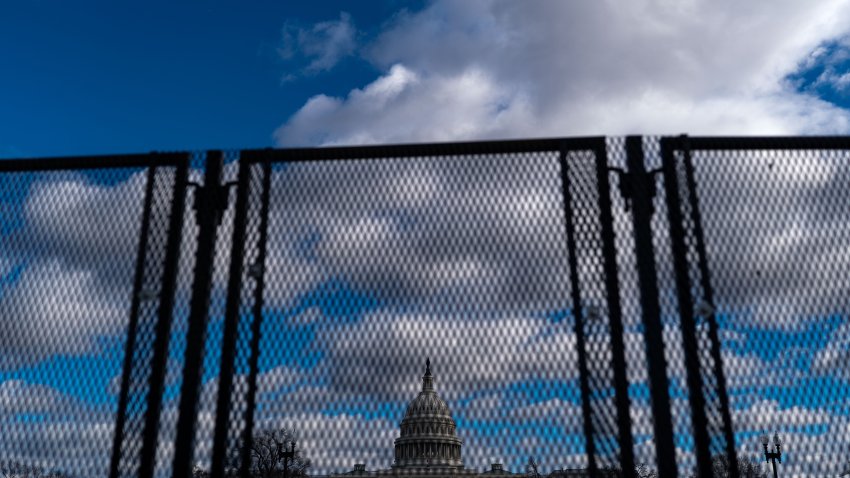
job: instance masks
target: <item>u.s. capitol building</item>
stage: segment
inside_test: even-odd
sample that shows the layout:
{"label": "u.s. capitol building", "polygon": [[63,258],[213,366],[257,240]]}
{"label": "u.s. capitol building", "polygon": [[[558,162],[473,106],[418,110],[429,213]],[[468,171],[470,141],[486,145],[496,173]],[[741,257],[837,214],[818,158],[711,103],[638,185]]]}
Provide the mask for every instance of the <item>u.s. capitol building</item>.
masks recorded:
{"label": "u.s. capitol building", "polygon": [[[388,469],[368,471],[365,464],[355,464],[352,470],[330,476],[370,476],[384,478],[433,478],[437,477],[472,478],[481,476],[510,475],[514,474],[498,463],[493,463],[488,471],[480,471],[464,467],[462,455],[462,440],[457,436],[456,423],[447,404],[436,392],[430,365],[430,360],[426,360],[426,368],[422,380],[422,388],[418,395],[409,404],[400,425],[400,436],[395,439],[394,465]],[[588,476],[586,470],[558,470],[551,473],[550,477],[567,478]]]}

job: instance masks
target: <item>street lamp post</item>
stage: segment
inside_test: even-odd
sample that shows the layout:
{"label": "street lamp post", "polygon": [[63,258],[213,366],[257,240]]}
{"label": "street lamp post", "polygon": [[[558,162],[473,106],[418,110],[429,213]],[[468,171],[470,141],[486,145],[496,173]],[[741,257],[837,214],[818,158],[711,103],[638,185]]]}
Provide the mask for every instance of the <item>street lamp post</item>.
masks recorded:
{"label": "street lamp post", "polygon": [[762,442],[764,449],[765,457],[765,461],[772,462],[774,478],[778,478],[778,475],[776,461],[778,460],[781,464],[781,443],[777,433],[774,436],[774,444],[775,452],[770,452],[768,449],[769,442],[769,438],[766,434],[762,438]]}
{"label": "street lamp post", "polygon": [[291,447],[289,451],[284,450],[281,454],[283,458],[284,463],[283,478],[288,478],[288,474],[289,462],[294,458],[295,454],[295,448],[296,444],[295,440],[290,442]]}

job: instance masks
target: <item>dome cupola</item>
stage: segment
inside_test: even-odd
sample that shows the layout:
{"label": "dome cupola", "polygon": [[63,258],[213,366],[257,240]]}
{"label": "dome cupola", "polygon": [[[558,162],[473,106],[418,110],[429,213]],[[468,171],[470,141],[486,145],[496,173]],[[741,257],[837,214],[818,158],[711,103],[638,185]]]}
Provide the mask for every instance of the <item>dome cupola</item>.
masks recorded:
{"label": "dome cupola", "polygon": [[462,468],[461,447],[462,442],[456,435],[456,424],[451,415],[451,411],[445,401],[438,396],[434,387],[434,380],[431,373],[430,360],[426,359],[426,369],[422,379],[422,388],[418,396],[409,403],[401,424],[401,436],[395,440],[395,468],[443,467]]}

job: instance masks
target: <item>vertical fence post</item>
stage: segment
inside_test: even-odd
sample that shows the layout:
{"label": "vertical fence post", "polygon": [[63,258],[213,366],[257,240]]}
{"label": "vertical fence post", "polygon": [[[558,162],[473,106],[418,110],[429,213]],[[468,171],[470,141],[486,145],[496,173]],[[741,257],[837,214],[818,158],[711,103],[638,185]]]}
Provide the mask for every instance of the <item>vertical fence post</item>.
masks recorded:
{"label": "vertical fence post", "polygon": [[138,476],[144,478],[153,477],[158,443],[160,413],[166,373],[168,347],[169,345],[177,280],[183,225],[188,169],[188,158],[184,158],[175,173],[165,259],[165,265],[162,278],[153,351],[149,381],[143,440],[141,450]]}
{"label": "vertical fence post", "polygon": [[[701,216],[697,199],[696,185],[687,136],[676,138],[663,138],[661,148],[665,174],[673,251],[676,264],[677,284],[683,327],[683,334],[688,333],[691,337],[684,337],[686,349],[686,359],[692,406],[694,433],[700,476],[709,476],[712,471],[711,438],[708,434],[705,408],[707,404],[702,385],[702,372],[699,362],[694,314],[692,308],[696,299],[689,294],[692,289],[688,269],[687,248],[684,237],[684,223],[689,219],[693,227],[694,241],[700,278],[699,286],[702,290],[702,300],[708,304],[714,304],[702,226]],[[710,351],[715,368],[704,372],[715,374],[724,438],[730,478],[738,478],[739,473],[727,393],[716,320],[713,310],[705,319],[709,327]],[[685,184],[679,184],[677,166],[674,149],[681,149],[684,155],[683,160]],[[686,218],[681,214],[680,191],[683,186],[690,209],[690,218]]]}
{"label": "vertical fence post", "polygon": [[[259,269],[254,277],[255,282],[254,297],[252,312],[252,333],[251,338],[249,366],[248,389],[246,394],[245,426],[243,431],[240,470],[240,476],[248,478],[251,465],[251,449],[253,438],[254,409],[255,405],[262,324],[262,313],[264,302],[264,294],[266,265],[270,194],[271,184],[271,165],[269,161],[264,161],[262,165],[263,169],[263,175],[260,216],[257,262]],[[247,162],[247,158],[242,160]]]}
{"label": "vertical fence post", "polygon": [[689,391],[689,402],[691,410],[692,426],[697,463],[698,477],[711,477],[712,469],[705,405],[706,406],[702,382],[698,352],[699,345],[697,340],[690,281],[688,270],[687,248],[680,202],[680,195],[675,160],[669,142],[662,140],[662,156],[670,235],[682,337],[682,343],[687,374],[687,383]]}
{"label": "vertical fence post", "polygon": [[652,402],[653,419],[657,466],[659,477],[674,478],[678,475],[675,457],[675,449],[669,395],[669,383],[667,373],[657,278],[652,228],[653,202],[655,179],[645,168],[641,136],[627,136],[626,141],[628,172],[620,181],[630,181],[633,226],[642,315],[647,344],[648,372]]}
{"label": "vertical fence post", "polygon": [[[726,452],[730,461],[730,478],[736,478],[740,476],[729,401],[723,367],[716,316],[713,310],[707,318],[709,325],[709,334],[711,342],[711,353],[713,358],[724,430],[723,431],[726,442]],[[695,238],[704,297],[706,302],[713,305],[714,301],[704,236],[692,161],[690,153],[689,142],[685,136],[683,145],[685,157],[686,178],[693,221]]]}
{"label": "vertical fence post", "polygon": [[246,218],[248,209],[251,165],[247,162],[240,160],[239,165],[235,216],[233,227],[223,335],[219,374],[219,381],[213,442],[211,470],[211,478],[223,478],[225,471],[231,402],[231,392],[234,379],[236,352],[240,316],[244,250],[245,250]]}
{"label": "vertical fence post", "polygon": [[616,239],[614,229],[607,155],[604,137],[595,151],[599,210],[600,214],[601,238],[606,285],[605,287],[608,313],[614,381],[620,460],[623,478],[633,478],[635,473],[634,456],[628,389],[627,367],[625,359],[624,328],[623,329],[617,261],[616,256]]}
{"label": "vertical fence post", "polygon": [[196,214],[198,229],[198,244],[195,257],[192,294],[190,304],[182,380],[172,473],[174,478],[187,478],[191,476],[195,429],[197,420],[197,405],[202,374],[205,339],[214,268],[215,248],[218,227],[222,213],[227,206],[227,186],[220,184],[223,165],[223,155],[221,151],[209,151],[206,158],[204,184],[195,190],[194,207]]}
{"label": "vertical fence post", "polygon": [[137,252],[134,280],[131,299],[131,306],[122,372],[121,387],[119,394],[109,473],[109,478],[118,478],[127,407],[131,385],[131,374],[137,338],[141,288],[143,284],[153,200],[153,191],[157,166],[149,166],[148,171],[141,227]]}
{"label": "vertical fence post", "polygon": [[559,153],[560,178],[567,239],[569,274],[571,292],[574,333],[576,337],[576,346],[578,357],[579,379],[582,401],[583,430],[585,437],[585,450],[588,461],[588,469],[590,478],[595,478],[599,475],[596,460],[596,452],[593,429],[593,422],[586,348],[584,325],[584,313],[582,305],[578,268],[578,251],[573,216],[570,182],[569,165],[567,159],[567,149],[564,145]]}

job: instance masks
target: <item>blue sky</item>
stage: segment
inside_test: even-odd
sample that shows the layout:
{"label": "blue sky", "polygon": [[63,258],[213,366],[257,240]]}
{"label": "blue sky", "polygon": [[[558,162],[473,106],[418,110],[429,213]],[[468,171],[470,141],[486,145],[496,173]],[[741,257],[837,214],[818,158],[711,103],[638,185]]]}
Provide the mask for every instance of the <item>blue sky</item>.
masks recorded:
{"label": "blue sky", "polygon": [[[4,92],[0,129],[0,157],[26,157],[190,149],[264,147],[275,144],[272,133],[316,95],[344,98],[353,88],[362,88],[388,72],[388,65],[401,64],[422,75],[425,68],[413,69],[419,61],[427,63],[429,75],[458,63],[468,66],[489,62],[490,58],[454,58],[466,53],[461,43],[444,55],[446,65],[435,64],[412,39],[414,49],[403,51],[401,42],[388,46],[380,35],[394,35],[403,18],[436,28],[459,29],[444,37],[469,40],[473,47],[477,32],[489,33],[486,14],[477,23],[464,14],[477,8],[463,8],[451,22],[439,23],[450,9],[433,8],[417,16],[401,14],[423,12],[425,1],[380,0],[371,2],[316,2],[308,4],[266,1],[253,2],[250,8],[231,2],[155,2],[136,7],[108,2],[16,2],[5,6],[0,21],[0,91]],[[797,57],[785,56],[785,75],[797,90],[845,108],[850,100],[846,79],[847,49],[840,38],[826,36],[809,51],[797,50]],[[305,71],[322,52],[298,44],[297,35],[323,22],[340,22],[343,11],[352,27],[351,49],[324,68]],[[601,86],[607,81],[602,75],[632,75],[637,86],[642,86],[640,54],[648,55],[654,45],[638,41],[627,54],[637,56],[635,63],[621,68],[582,63],[582,58],[568,58],[572,51],[565,49],[563,62],[579,70],[586,69]],[[646,126],[590,127],[591,132],[611,134],[639,130],[658,133],[669,128],[663,123],[653,129],[651,121]],[[765,126],[762,118],[745,118],[752,126],[741,132],[772,132],[778,125]],[[632,101],[665,87],[638,88]],[[778,132],[818,132],[811,127],[784,127]],[[585,88],[585,96],[604,93],[604,87]],[[716,84],[719,101],[731,85]],[[690,128],[680,125],[678,131],[699,132],[699,122]],[[610,47],[606,42],[589,38],[590,46]],[[576,16],[595,13],[585,8],[576,8]],[[654,6],[634,13],[650,17]],[[561,135],[570,135],[578,127],[563,127]],[[682,106],[698,98],[682,95]],[[544,58],[556,52],[544,51],[534,52]],[[507,85],[516,75],[505,75]]]}
{"label": "blue sky", "polygon": [[0,118],[0,154],[5,157],[46,156],[218,148],[270,147],[273,143],[271,133],[309,97],[320,93],[343,94],[353,87],[373,79],[380,71],[366,62],[350,58],[335,66],[334,74],[319,74],[293,81],[282,81],[289,75],[297,73],[310,62],[300,55],[284,60],[277,51],[283,47],[284,26],[308,28],[319,21],[338,20],[343,10],[357,22],[359,38],[367,38],[401,8],[418,8],[422,3],[381,0],[373,2],[327,2],[309,3],[262,1],[253,3],[250,9],[236,2],[156,2],[135,6],[103,2],[15,2],[4,6],[0,26],[0,64],[4,73],[0,79],[0,91],[4,91],[4,112]]}
{"label": "blue sky", "polygon": [[[836,0],[809,5],[798,2],[632,2],[617,6],[603,2],[414,1],[378,0],[367,2],[184,2],[147,3],[138,7],[112,2],[21,2],[3,6],[0,23],[0,158],[281,146],[442,141],[495,138],[630,134],[848,134],[850,127],[850,3]],[[305,450],[322,446],[331,451],[313,459],[318,471],[349,468],[359,456],[372,468],[389,466],[400,413],[418,389],[424,356],[432,356],[439,389],[457,415],[468,466],[483,468],[496,458],[518,471],[530,453],[547,469],[582,464],[577,416],[574,367],[555,366],[575,361],[562,253],[557,164],[549,157],[536,164],[495,157],[487,167],[473,159],[447,165],[420,159],[398,164],[301,165],[274,170],[269,279],[258,420],[263,426],[298,423]],[[742,453],[753,455],[759,432],[777,430],[788,438],[786,469],[799,477],[837,472],[850,440],[847,359],[850,355],[847,295],[846,211],[847,158],[809,156],[778,164],[767,183],[757,156],[717,165],[703,170],[700,185],[724,185],[701,191],[735,421]],[[140,171],[6,176],[0,193],[0,312],[23,319],[0,321],[0,396],[2,437],[27,422],[27,432],[1,445],[15,456],[97,475],[104,459],[91,453],[108,443],[143,182]],[[649,462],[653,454],[644,368],[630,367],[636,453]],[[213,396],[221,313],[213,310],[204,400]],[[630,363],[642,363],[642,335],[634,304],[625,307]],[[686,411],[682,366],[672,366],[673,406]],[[180,378],[171,373],[166,408],[171,418]],[[693,460],[685,432],[679,438],[681,462]],[[201,433],[210,433],[210,401],[201,410]],[[667,338],[677,344],[676,320],[667,310]],[[171,356],[178,371],[180,334]],[[628,278],[622,285],[628,296],[636,290]],[[740,192],[733,204],[723,186]],[[58,215],[58,199],[70,197]],[[810,201],[813,190],[825,201]]]}

